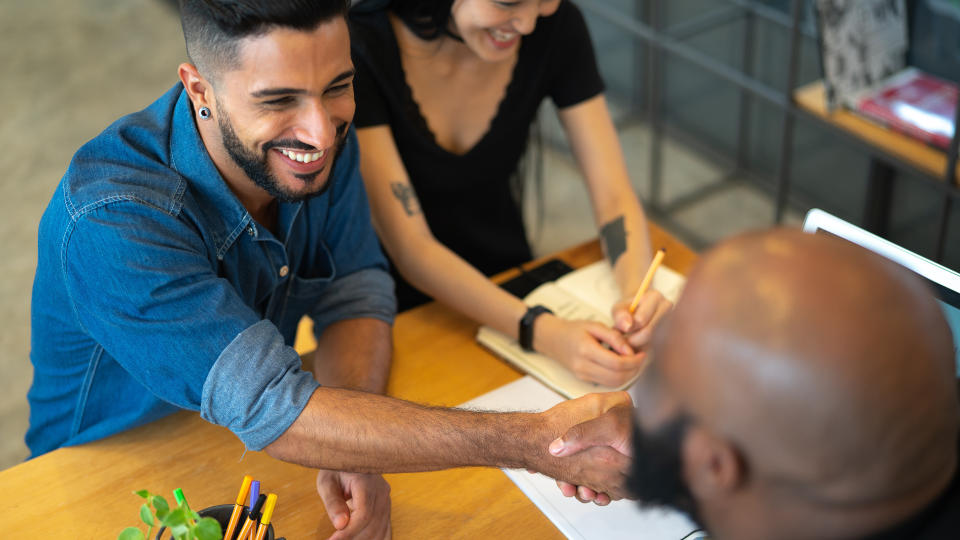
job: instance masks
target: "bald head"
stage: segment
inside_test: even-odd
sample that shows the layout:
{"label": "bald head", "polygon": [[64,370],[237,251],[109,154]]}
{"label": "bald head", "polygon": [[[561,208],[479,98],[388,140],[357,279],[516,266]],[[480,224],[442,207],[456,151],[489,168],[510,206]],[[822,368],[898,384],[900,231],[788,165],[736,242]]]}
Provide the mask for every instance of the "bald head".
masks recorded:
{"label": "bald head", "polygon": [[951,335],[940,309],[923,283],[899,266],[842,239],[790,230],[747,234],[726,242],[704,256],[692,274],[673,315],[658,337],[655,351],[661,383],[683,411],[742,455],[744,483],[812,504],[843,508],[908,500],[954,467],[958,430],[958,411]]}

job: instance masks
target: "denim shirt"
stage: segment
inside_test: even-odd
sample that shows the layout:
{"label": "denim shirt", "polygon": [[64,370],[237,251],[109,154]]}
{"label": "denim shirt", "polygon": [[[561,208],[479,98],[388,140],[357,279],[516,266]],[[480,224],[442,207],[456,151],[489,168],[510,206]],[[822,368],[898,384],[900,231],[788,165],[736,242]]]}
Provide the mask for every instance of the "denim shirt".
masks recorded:
{"label": "denim shirt", "polygon": [[371,223],[366,196],[358,170],[358,147],[353,129],[330,177],[331,188],[306,202],[278,204],[277,235],[257,223],[230,190],[209,157],[194,124],[191,105],[180,83],[146,109],[118,120],[76,153],[40,222],[38,264],[33,290],[31,352],[35,378],[28,394],[31,410],[26,440],[33,457],[56,448],[95,440],[183,409],[198,410],[204,419],[232,430],[249,449],[260,450],[282,434],[297,417],[318,385],[291,346],[301,316],[311,315],[318,335],[332,322],[365,316],[391,323],[396,310],[392,282]]}

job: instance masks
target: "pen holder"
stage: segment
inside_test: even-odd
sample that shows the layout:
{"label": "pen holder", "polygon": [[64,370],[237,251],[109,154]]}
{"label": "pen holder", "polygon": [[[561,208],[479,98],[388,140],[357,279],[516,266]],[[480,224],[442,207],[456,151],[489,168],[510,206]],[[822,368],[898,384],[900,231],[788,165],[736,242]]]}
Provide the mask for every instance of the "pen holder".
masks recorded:
{"label": "pen holder", "polygon": [[[211,517],[217,520],[220,524],[221,530],[225,531],[234,508],[234,504],[226,504],[209,507],[196,512],[202,517]],[[161,527],[156,536],[156,540],[170,540],[172,537],[168,534],[165,536],[166,527]],[[276,540],[272,523],[268,525],[265,537],[265,540]],[[240,520],[240,525],[242,525],[247,516],[247,510],[245,509]],[[232,539],[223,539],[226,540],[234,540]],[[239,532],[239,525],[237,529]]]}

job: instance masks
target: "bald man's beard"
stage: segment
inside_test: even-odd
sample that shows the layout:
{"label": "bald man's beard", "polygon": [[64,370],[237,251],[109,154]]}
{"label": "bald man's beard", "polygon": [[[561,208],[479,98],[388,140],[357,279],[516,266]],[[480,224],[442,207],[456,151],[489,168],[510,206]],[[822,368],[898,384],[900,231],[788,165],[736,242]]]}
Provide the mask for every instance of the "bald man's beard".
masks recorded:
{"label": "bald man's beard", "polygon": [[326,181],[320,189],[305,194],[291,192],[284,188],[277,177],[268,168],[268,153],[271,148],[278,147],[307,151],[320,150],[296,140],[273,140],[262,145],[259,155],[255,150],[246,148],[237,135],[226,111],[218,101],[218,111],[217,120],[224,146],[232,159],[256,185],[281,202],[298,202],[322,195],[331,187],[334,180],[333,171],[345,145],[349,123],[344,123],[337,128],[334,156],[327,167],[310,175],[294,174],[299,179],[308,185],[315,183],[318,176],[329,170]]}
{"label": "bald man's beard", "polygon": [[695,499],[683,480],[682,471],[681,449],[683,440],[690,421],[688,417],[681,415],[647,434],[635,423],[632,433],[633,460],[630,473],[626,482],[628,490],[636,496],[640,506],[671,507],[687,514],[699,527],[703,526]]}

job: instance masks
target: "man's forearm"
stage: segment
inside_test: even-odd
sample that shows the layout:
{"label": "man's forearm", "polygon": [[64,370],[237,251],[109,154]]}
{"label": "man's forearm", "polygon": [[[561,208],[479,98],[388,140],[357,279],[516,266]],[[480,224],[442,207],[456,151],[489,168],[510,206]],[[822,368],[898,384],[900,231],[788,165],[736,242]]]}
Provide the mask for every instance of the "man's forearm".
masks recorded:
{"label": "man's forearm", "polygon": [[404,401],[366,393],[336,388],[322,387],[316,390],[301,415],[283,435],[265,449],[273,457],[313,467],[370,473],[426,471],[465,466],[489,466],[511,468],[530,468],[560,479],[606,491],[616,490],[619,482],[615,480],[625,464],[609,449],[592,449],[572,458],[554,458],[547,449],[551,441],[560,436],[572,425],[596,416],[629,398],[610,395],[566,403],[544,413],[482,413],[452,409],[431,408]]}
{"label": "man's forearm", "polygon": [[495,415],[455,409],[432,408],[409,402],[341,388],[321,387],[315,391],[307,406],[292,426],[265,450],[275,457],[313,467],[370,473],[423,471],[462,466],[525,466],[515,451],[503,451],[501,437],[508,438],[507,432],[518,432],[528,428],[532,422],[532,415],[523,413]]}
{"label": "man's forearm", "polygon": [[379,320],[368,318],[341,320],[326,327],[318,340],[317,349],[312,356],[312,371],[319,382],[325,386],[354,389],[381,394],[385,392],[390,370],[392,351],[392,338],[390,325]]}

